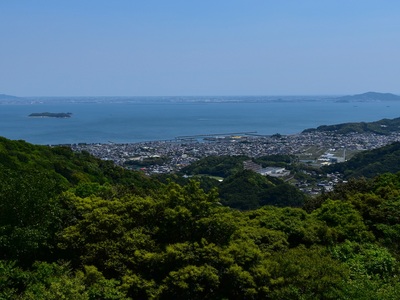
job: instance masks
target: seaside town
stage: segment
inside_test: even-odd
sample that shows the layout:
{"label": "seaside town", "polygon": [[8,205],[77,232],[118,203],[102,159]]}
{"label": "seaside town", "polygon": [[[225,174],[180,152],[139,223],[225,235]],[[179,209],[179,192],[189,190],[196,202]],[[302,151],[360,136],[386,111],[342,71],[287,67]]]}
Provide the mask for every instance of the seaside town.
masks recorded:
{"label": "seaside town", "polygon": [[177,171],[199,159],[209,156],[218,156],[227,155],[234,156],[243,155],[252,158],[277,154],[283,154],[296,155],[301,162],[311,164],[315,166],[343,162],[359,151],[375,149],[400,140],[400,133],[393,133],[389,135],[382,135],[371,133],[362,133],[340,134],[325,132],[313,132],[290,135],[283,135],[277,134],[269,136],[222,135],[195,140],[152,141],[136,143],[117,144],[113,143],[101,144],[96,143],[92,144],[85,143],[69,145],[75,151],[86,151],[103,160],[112,160],[117,165],[129,167],[129,162],[137,161],[141,162],[154,160],[155,164],[150,164],[141,170],[148,174],[163,173],[172,173]]}
{"label": "seaside town", "polygon": [[[85,143],[69,145],[74,151],[86,151],[103,160],[109,160],[125,168],[140,170],[148,175],[159,174],[169,174],[177,172],[183,168],[200,159],[209,156],[247,156],[252,159],[274,154],[295,155],[298,161],[306,166],[318,168],[322,166],[346,161],[360,151],[375,149],[400,140],[400,133],[393,133],[389,135],[383,135],[372,133],[356,133],[340,134],[333,132],[320,132],[316,131],[291,135],[256,136],[251,133],[210,135],[187,137],[178,137],[174,140],[119,144],[114,143],[100,144],[85,144]],[[316,181],[312,183],[306,180],[295,180],[287,169],[269,167],[263,168],[259,165],[246,162],[244,168],[250,169],[260,174],[278,177],[291,182],[304,192],[311,195],[317,195],[324,192],[333,190],[334,186],[343,182],[342,174],[335,173],[320,177],[313,171],[304,169],[303,172],[308,176],[317,177]]]}

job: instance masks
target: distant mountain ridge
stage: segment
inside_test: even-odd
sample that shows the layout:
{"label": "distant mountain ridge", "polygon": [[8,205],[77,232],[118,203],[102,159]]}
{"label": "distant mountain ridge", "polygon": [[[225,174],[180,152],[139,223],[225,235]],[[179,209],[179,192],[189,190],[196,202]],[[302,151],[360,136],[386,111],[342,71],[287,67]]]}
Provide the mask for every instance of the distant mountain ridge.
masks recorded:
{"label": "distant mountain ridge", "polygon": [[120,101],[143,102],[207,102],[227,103],[238,102],[252,102],[256,103],[271,102],[286,102],[309,101],[327,100],[337,102],[357,102],[380,101],[400,101],[400,95],[396,95],[391,93],[383,93],[370,91],[365,93],[352,95],[336,96],[281,96],[161,96],[157,97],[149,96],[85,96],[68,97],[66,96],[44,97],[21,97],[5,94],[0,94],[0,101],[24,100],[28,102],[37,102],[44,103],[50,101],[53,103],[58,102],[103,102],[122,102]]}
{"label": "distant mountain ridge", "polygon": [[333,99],[337,102],[358,102],[379,101],[400,101],[400,96],[390,93],[369,92],[365,92],[367,93],[353,95],[349,95],[340,97]]}

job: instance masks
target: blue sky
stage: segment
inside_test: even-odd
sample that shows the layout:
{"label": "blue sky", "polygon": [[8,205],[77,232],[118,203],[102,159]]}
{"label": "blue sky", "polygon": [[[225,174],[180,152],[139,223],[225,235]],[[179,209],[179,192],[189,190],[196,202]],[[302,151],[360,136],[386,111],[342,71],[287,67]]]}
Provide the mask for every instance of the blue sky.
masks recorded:
{"label": "blue sky", "polygon": [[311,95],[354,94],[369,91],[400,93],[400,1],[342,0],[241,0],[145,0],[89,1],[63,0],[7,1],[0,1],[0,93],[22,96],[125,96],[192,95]]}

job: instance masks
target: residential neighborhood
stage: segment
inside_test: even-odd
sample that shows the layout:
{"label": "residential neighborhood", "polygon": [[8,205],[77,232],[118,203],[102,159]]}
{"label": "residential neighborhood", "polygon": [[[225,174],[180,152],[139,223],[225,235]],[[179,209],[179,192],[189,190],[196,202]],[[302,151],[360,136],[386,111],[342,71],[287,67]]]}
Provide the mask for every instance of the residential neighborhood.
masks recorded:
{"label": "residential neighborhood", "polygon": [[[394,133],[390,135],[382,135],[371,133],[363,133],[339,134],[324,132],[314,132],[291,135],[253,136],[227,136],[209,141],[200,140],[184,141],[180,140],[164,141],[155,141],[127,144],[78,144],[68,145],[75,151],[87,151],[95,156],[104,160],[112,160],[118,165],[131,168],[138,165],[146,174],[167,173],[176,172],[195,161],[208,156],[219,156],[226,155],[235,156],[242,155],[254,158],[277,154],[287,154],[296,155],[302,163],[318,166],[345,161],[358,152],[378,148],[400,140],[400,133]],[[273,170],[265,170],[265,173],[275,174]]]}

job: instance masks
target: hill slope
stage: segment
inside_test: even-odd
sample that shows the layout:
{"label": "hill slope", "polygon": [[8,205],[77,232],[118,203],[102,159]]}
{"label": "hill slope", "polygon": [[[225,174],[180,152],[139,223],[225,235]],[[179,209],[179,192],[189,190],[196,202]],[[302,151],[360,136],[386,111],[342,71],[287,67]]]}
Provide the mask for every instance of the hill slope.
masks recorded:
{"label": "hill slope", "polygon": [[378,121],[372,122],[359,122],[345,123],[334,125],[323,125],[316,128],[312,128],[304,130],[303,133],[312,132],[334,132],[339,134],[358,133],[373,133],[385,135],[389,134],[393,132],[400,132],[400,118],[393,119],[383,119]]}
{"label": "hill slope", "polygon": [[366,177],[371,178],[387,172],[396,173],[400,171],[400,142],[398,142],[373,150],[360,152],[348,161],[343,163],[334,164],[323,168],[324,171],[329,172],[335,172],[337,171],[344,174],[345,178],[356,177]]}
{"label": "hill slope", "polygon": [[104,161],[96,158],[87,152],[75,153],[69,148],[60,146],[52,147],[31,144],[24,141],[13,141],[0,136],[0,167],[3,169],[9,169],[18,172],[28,172],[33,171],[45,173],[55,178],[66,188],[79,184],[89,182],[95,182],[101,184],[131,184],[137,186],[138,190],[142,189],[146,189],[146,185],[153,186],[154,183],[147,177],[137,172],[133,172],[116,166],[110,161]]}
{"label": "hill slope", "polygon": [[[132,183],[147,187],[150,180],[137,173],[124,171],[107,162],[102,163],[86,153],[76,154],[65,148],[53,148],[31,145],[24,142],[0,139],[0,299],[261,299],[397,299],[400,288],[400,247],[399,208],[400,175],[387,174],[376,179],[362,190],[343,188],[339,196],[328,197],[308,212],[299,208],[265,206],[260,209],[244,212],[221,206],[215,189],[206,194],[195,180],[184,186],[173,183],[156,187],[151,192],[140,195],[130,188]],[[226,183],[239,190],[244,199],[253,187],[275,188],[274,182],[249,171],[243,171],[229,176]],[[124,192],[115,192],[116,185],[128,187]],[[283,191],[275,190],[278,197]]]}

